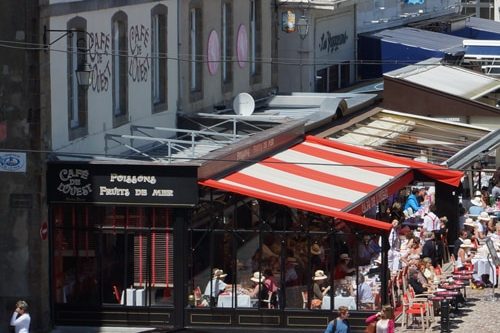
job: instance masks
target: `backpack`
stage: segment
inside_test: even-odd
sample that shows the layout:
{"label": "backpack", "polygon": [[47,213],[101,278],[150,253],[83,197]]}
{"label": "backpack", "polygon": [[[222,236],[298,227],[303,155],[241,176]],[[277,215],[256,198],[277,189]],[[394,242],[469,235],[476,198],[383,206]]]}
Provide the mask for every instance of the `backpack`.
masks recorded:
{"label": "backpack", "polygon": [[[336,328],[337,318],[331,321],[332,323],[333,321],[332,333],[336,333]],[[347,325],[348,329],[347,331],[350,332],[350,324],[348,320],[346,320],[343,322]]]}

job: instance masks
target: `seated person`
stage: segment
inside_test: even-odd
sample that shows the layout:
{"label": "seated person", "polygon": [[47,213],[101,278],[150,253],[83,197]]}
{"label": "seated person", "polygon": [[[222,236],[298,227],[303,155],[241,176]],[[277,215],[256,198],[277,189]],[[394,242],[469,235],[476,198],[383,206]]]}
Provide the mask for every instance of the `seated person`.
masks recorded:
{"label": "seated person", "polygon": [[279,286],[278,282],[274,276],[272,270],[268,268],[264,270],[264,275],[265,277],[264,284],[268,290],[272,293],[271,300],[271,305],[275,308],[277,308],[278,304],[277,298],[278,294]]}
{"label": "seated person", "polygon": [[269,291],[264,282],[266,278],[265,277],[261,272],[254,272],[252,277],[250,279],[253,283],[253,287],[249,289],[246,293],[252,298],[258,298],[259,300],[260,307],[267,307],[267,303],[263,301],[268,299],[269,295]]}
{"label": "seated person", "polygon": [[354,295],[354,291],[352,283],[346,279],[340,279],[336,285],[335,294],[337,296],[347,297],[352,296]]}
{"label": "seated person", "polygon": [[317,270],[314,275],[313,280],[313,299],[317,299],[322,300],[324,295],[326,295],[330,289],[330,286],[327,285],[327,281],[328,277],[325,274],[323,270]]}
{"label": "seated person", "polygon": [[373,309],[374,303],[374,297],[370,285],[365,281],[365,277],[362,273],[358,275],[357,296],[358,302],[360,306],[361,309]]}
{"label": "seated person", "polygon": [[423,274],[429,283],[435,283],[439,282],[439,277],[435,272],[434,266],[432,264],[432,259],[428,257],[423,257],[422,261],[425,265],[424,269]]}
{"label": "seated person", "polygon": [[213,270],[212,279],[208,282],[203,294],[204,297],[209,299],[210,306],[215,306],[217,303],[217,299],[220,293],[224,292],[228,288],[227,284],[222,281],[227,275],[221,269],[215,268]]}
{"label": "seated person", "polygon": [[407,212],[410,207],[412,211],[414,213],[415,213],[419,210],[421,206],[420,203],[424,197],[425,195],[425,188],[414,188],[411,193],[408,197],[405,204],[403,210]]}
{"label": "seated person", "polygon": [[476,191],[474,195],[474,198],[470,201],[471,205],[469,209],[469,214],[472,215],[477,216],[482,212],[483,212],[486,205],[487,204],[482,201],[482,194],[480,191]]}
{"label": "seated person", "polygon": [[350,266],[351,259],[347,253],[342,253],[339,258],[339,261],[335,267],[334,272],[334,279],[337,280],[343,279],[348,275],[352,275],[355,273],[356,269]]}
{"label": "seated person", "polygon": [[416,294],[421,294],[428,293],[429,291],[419,280],[419,273],[418,269],[413,268],[409,270],[409,278],[408,282],[409,284],[413,289],[415,293]]}

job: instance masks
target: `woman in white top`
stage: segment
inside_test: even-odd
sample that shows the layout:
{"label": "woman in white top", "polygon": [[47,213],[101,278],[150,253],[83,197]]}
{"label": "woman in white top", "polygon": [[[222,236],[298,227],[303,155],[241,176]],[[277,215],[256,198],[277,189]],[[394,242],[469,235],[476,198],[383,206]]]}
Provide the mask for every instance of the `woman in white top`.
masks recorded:
{"label": "woman in white top", "polygon": [[457,254],[457,258],[455,263],[455,267],[458,269],[464,269],[464,264],[470,262],[472,257],[470,254],[470,248],[474,247],[473,246],[472,243],[470,239],[465,239],[462,244],[461,244]]}
{"label": "woman in white top", "polygon": [[394,326],[395,328],[394,319],[394,312],[392,307],[388,305],[384,305],[381,311],[371,316],[366,319],[366,324],[371,325],[369,324],[376,323],[376,328],[375,333],[394,333]]}
{"label": "woman in white top", "polygon": [[15,333],[28,333],[30,325],[31,318],[28,312],[28,306],[27,302],[21,300],[16,303],[16,308],[11,318],[10,325],[15,327]]}

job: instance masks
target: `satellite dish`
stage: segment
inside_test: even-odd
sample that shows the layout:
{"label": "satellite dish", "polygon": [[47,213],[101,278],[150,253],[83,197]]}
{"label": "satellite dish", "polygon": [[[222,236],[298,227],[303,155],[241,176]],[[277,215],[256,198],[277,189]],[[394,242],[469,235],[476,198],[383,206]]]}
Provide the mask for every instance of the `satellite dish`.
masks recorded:
{"label": "satellite dish", "polygon": [[255,108],[255,102],[253,98],[250,94],[246,93],[240,93],[234,98],[233,103],[233,107],[234,111],[237,115],[248,116],[252,115],[253,112]]}

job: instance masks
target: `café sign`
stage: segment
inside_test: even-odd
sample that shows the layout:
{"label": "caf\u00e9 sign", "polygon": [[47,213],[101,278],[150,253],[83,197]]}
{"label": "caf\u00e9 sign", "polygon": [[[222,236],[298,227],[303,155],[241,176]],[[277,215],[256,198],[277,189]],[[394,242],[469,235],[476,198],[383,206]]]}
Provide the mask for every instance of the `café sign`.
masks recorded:
{"label": "caf\u00e9 sign", "polygon": [[97,164],[79,164],[66,162],[68,163],[50,163],[48,167],[48,200],[53,203],[58,202],[109,204],[133,204],[175,206],[196,205],[198,189],[197,184],[196,167],[192,166],[123,165]]}

